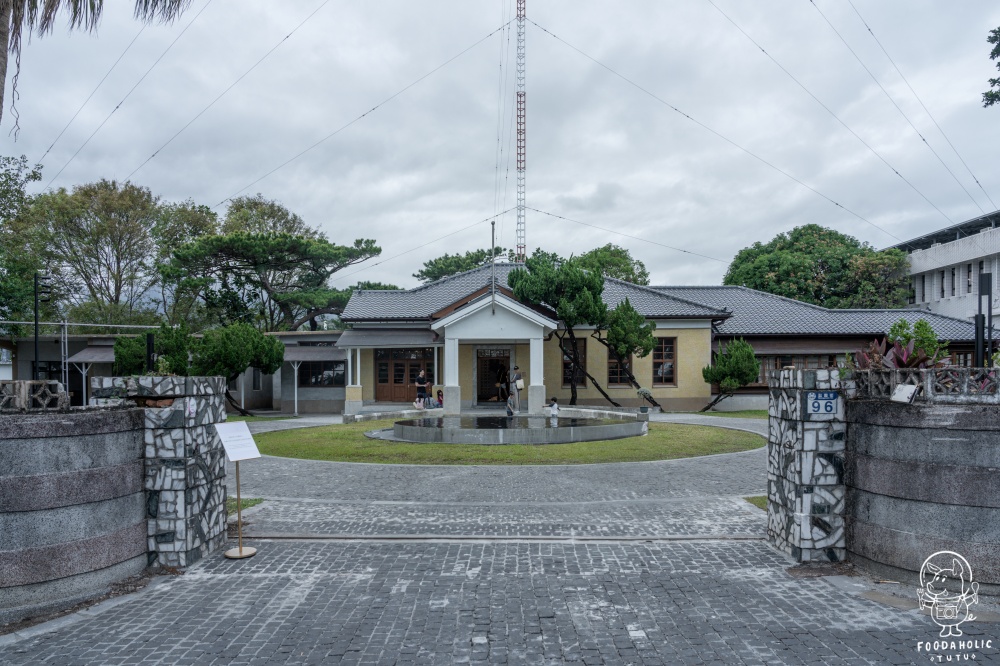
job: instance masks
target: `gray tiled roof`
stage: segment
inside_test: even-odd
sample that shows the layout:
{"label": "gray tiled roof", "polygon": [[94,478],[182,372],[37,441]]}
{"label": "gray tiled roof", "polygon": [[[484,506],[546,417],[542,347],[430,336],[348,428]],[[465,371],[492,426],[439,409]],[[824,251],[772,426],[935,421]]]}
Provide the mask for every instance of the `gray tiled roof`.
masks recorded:
{"label": "gray tiled roof", "polygon": [[834,310],[739,286],[663,286],[654,288],[662,293],[719,308],[728,308],[734,315],[717,327],[719,333],[725,335],[875,335],[887,333],[892,324],[902,318],[912,323],[922,318],[928,322],[942,340],[974,340],[974,327],[970,322],[919,310],[877,309],[867,310]]}
{"label": "gray tiled roof", "polygon": [[[354,292],[342,315],[342,319],[349,321],[370,320],[423,319],[490,284],[491,268],[486,266],[448,277],[410,290],[359,290]],[[650,318],[724,318],[728,314],[715,307],[664,294],[654,289],[608,278],[605,282],[603,299],[611,309],[626,298],[643,315]],[[507,279],[511,271],[522,265],[504,263],[496,265],[497,284],[508,287]]]}

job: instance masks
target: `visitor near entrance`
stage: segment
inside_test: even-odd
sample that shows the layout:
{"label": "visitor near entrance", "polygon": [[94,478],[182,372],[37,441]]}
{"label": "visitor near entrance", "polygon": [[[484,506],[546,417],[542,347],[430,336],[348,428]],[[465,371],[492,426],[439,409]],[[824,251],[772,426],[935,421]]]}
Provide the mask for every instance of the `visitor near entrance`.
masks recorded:
{"label": "visitor near entrance", "polygon": [[424,370],[420,370],[415,382],[417,389],[417,397],[414,405],[419,409],[424,409],[427,397],[427,390],[428,382]]}
{"label": "visitor near entrance", "polygon": [[497,377],[496,386],[498,390],[498,399],[501,401],[506,401],[509,394],[510,375],[507,369],[506,365],[501,364],[497,372]]}
{"label": "visitor near entrance", "polygon": [[510,378],[510,393],[513,398],[513,410],[520,413],[520,405],[519,394],[520,390],[524,388],[524,381],[519,369],[519,366],[515,365]]}

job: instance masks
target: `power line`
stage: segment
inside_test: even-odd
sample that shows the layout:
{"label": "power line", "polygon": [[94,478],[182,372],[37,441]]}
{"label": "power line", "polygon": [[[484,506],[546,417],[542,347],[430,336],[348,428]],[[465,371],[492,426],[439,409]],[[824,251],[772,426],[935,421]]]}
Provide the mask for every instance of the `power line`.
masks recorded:
{"label": "power line", "polygon": [[435,73],[505,28],[509,22],[494,30],[482,38],[401,89],[380,102],[341,127],[322,138],[226,198],[216,204],[213,208],[218,208],[230,200],[317,147],[367,116]]}
{"label": "power line", "polygon": [[526,19],[547,34],[614,75],[675,112],[734,147],[834,205],[849,214],[902,243],[908,244],[893,234],[843,205],[746,148],[707,125],[701,122],[627,77],[546,29],[530,19]]}
{"label": "power line", "polygon": [[101,123],[48,183],[45,188],[46,190],[50,188],[52,184],[103,127],[117,110],[123,105],[128,98],[150,73],[214,0],[208,0],[198,12],[139,79],[122,99]]}
{"label": "power line", "polygon": [[330,2],[325,0],[320,5],[284,37],[280,40],[255,63],[190,120],[128,175],[125,180],[127,181],[153,159],[175,139],[255,69],[316,14]]}
{"label": "power line", "polygon": [[462,232],[494,219],[509,212],[514,209],[507,210],[466,226],[462,228],[427,242],[423,244],[364,267],[343,275],[337,275],[331,278],[331,281],[339,280],[356,274],[400,257],[438,242],[444,239]]}
{"label": "power line", "polygon": [[572,222],[606,232],[620,235],[625,237],[659,246],[664,248],[723,263],[729,263],[724,260],[668,245],[615,230],[602,227],[530,207],[525,207],[529,210],[558,219]]}
{"label": "power line", "polygon": [[78,116],[83,109],[112,72],[141,35],[147,26],[144,24],[135,36],[122,52],[90,94],[77,110],[43,154],[37,161],[37,163],[42,163],[51,150]]}
{"label": "power line", "polygon": [[[945,168],[957,183],[981,211],[985,212],[968,190],[958,179],[950,168],[927,141],[905,113],[862,60],[833,25],[814,1],[808,0],[841,41],[888,99],[917,135]],[[928,202],[950,222],[954,224],[950,217],[939,208],[928,200]]]}
{"label": "power line", "polygon": [[952,142],[926,106],[920,97],[903,74],[869,26],[852,1],[848,0],[855,12],[866,28],[871,36],[890,62],[928,116],[930,118],[945,140],[965,167],[974,181],[989,201],[993,209],[996,210],[997,206],[994,202],[978,179]]}
{"label": "power line", "polygon": [[[712,0],[706,0],[725,18],[807,94],[815,101],[832,117],[883,163],[916,193],[939,212],[944,213],[920,190],[896,168],[881,154],[848,125],[831,109],[804,85],[796,77],[768,52],[763,47]],[[966,189],[974,204],[978,206],[976,201]],[[964,187],[952,173],[953,177],[960,186]],[[946,164],[938,158],[947,170]],[[925,145],[933,151],[929,144]]]}

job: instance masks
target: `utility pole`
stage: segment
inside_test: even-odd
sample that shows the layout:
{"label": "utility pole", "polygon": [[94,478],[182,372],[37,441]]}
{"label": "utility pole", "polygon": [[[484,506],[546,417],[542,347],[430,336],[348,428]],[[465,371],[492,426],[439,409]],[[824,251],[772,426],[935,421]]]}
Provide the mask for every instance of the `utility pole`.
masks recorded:
{"label": "utility pole", "polygon": [[40,302],[50,302],[51,287],[48,275],[35,272],[34,277],[34,366],[32,379],[38,381],[40,375],[39,344],[39,306]]}
{"label": "utility pole", "polygon": [[526,119],[525,96],[525,21],[526,15],[525,8],[526,0],[517,0],[517,37],[516,78],[517,82],[516,99],[517,190],[516,262],[524,262],[526,257],[525,220],[525,177],[526,155]]}

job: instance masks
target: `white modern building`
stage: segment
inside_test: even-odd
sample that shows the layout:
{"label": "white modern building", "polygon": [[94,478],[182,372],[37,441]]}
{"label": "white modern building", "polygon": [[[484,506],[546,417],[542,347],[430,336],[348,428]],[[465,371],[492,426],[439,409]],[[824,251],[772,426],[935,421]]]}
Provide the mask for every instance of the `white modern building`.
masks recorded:
{"label": "white modern building", "polygon": [[969,319],[979,311],[979,273],[991,273],[993,286],[993,308],[995,313],[1000,313],[1000,291],[997,286],[1000,264],[1000,210],[891,246],[909,254],[911,287],[910,301],[911,307],[961,319]]}

